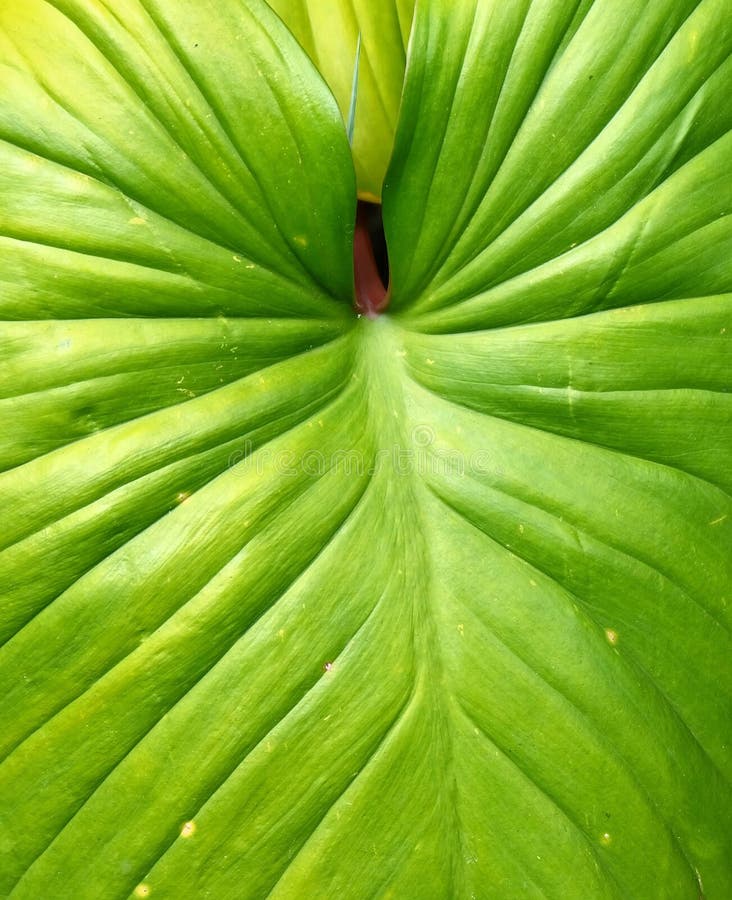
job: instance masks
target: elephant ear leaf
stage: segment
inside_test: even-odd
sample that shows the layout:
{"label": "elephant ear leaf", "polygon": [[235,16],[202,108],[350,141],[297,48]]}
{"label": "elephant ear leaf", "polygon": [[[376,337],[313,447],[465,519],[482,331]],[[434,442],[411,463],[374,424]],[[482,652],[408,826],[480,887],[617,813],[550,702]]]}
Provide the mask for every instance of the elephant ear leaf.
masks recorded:
{"label": "elephant ear leaf", "polygon": [[351,98],[354,61],[359,56],[358,102],[356,106],[352,147],[359,192],[364,199],[377,200],[381,197],[383,179],[391,153],[397,122],[406,56],[415,0],[269,0],[270,5],[283,19],[317,66],[336,97],[344,119],[348,121]]}
{"label": "elephant ear leaf", "polygon": [[[725,898],[731,895],[732,405],[728,387],[732,299],[730,117],[732,27],[723,0],[656,0],[652,3],[419,0],[365,2],[265,0],[25,0],[0,6],[0,455],[0,894],[14,899],[394,897]],[[355,197],[382,195],[391,277],[389,312],[372,320],[352,312]],[[361,34],[352,157],[346,127]]]}
{"label": "elephant ear leaf", "polygon": [[732,400],[729,375],[732,292],[732,134],[728,98],[732,84],[732,30],[724,2],[669,2],[619,7],[613,3],[433,3],[416,16],[395,147],[384,189],[384,219],[390,251],[393,308],[405,334],[402,349],[409,380],[430,392],[412,399],[431,420],[430,463],[422,480],[444,507],[434,568],[444,579],[437,593],[446,681],[460,710],[450,770],[457,782],[467,887],[481,897],[513,884],[506,896],[726,896],[732,889],[729,861],[732,694],[729,596],[732,583]]}
{"label": "elephant ear leaf", "polygon": [[[350,326],[355,183],[349,147],[335,101],[305,53],[266,3],[224,0],[212,11],[197,2],[26,2],[0,6],[0,407],[4,424],[0,438],[0,680],[3,686],[0,782],[0,895],[113,897],[129,895],[198,809],[323,670],[320,654],[306,665],[247,663],[282,688],[275,708],[264,704],[244,732],[212,698],[188,701],[208,681],[231,649],[326,544],[363,488],[363,479],[325,479],[297,464],[305,449],[343,446],[348,417],[349,355],[341,337]],[[210,726],[188,720],[188,737],[175,747],[159,728],[190,714],[189,701],[198,714],[217,710]],[[228,700],[238,706],[243,685],[238,674]],[[246,675],[249,708],[257,703],[254,682]],[[187,748],[199,761],[191,767],[177,754]],[[307,640],[293,618],[287,632]]]}

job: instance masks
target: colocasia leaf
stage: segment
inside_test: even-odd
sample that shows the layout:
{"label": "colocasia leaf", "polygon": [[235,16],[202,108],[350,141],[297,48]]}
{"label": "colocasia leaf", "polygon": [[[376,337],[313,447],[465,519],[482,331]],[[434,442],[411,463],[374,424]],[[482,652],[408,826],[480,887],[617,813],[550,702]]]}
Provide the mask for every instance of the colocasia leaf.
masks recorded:
{"label": "colocasia leaf", "polygon": [[[732,894],[732,640],[732,410],[729,339],[732,304],[732,20],[726,0],[418,0],[343,3],[339,0],[4,0],[0,23],[0,896],[21,900],[405,898],[459,900],[727,900]],[[383,196],[389,276],[368,243],[379,217],[356,200]],[[352,153],[346,132],[358,33],[362,35]]]}

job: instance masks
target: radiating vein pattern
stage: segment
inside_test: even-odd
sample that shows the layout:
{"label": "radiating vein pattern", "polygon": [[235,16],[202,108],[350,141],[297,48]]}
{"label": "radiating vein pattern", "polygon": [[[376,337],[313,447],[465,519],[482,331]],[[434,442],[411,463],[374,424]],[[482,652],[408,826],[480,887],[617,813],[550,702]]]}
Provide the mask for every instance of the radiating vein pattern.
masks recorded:
{"label": "radiating vein pattern", "polygon": [[[154,268],[232,289],[240,299],[240,314],[301,315],[318,309],[333,312],[332,294],[350,296],[349,239],[352,227],[353,181],[345,136],[337,133],[324,160],[320,140],[312,140],[303,126],[306,114],[333,132],[337,126],[337,107],[290,36],[265,4],[225,3],[205,26],[194,4],[178,7],[172,21],[154,3],[126,2],[123,16],[118,4],[35,1],[6,5],[0,15],[0,47],[3,81],[9,85],[0,102],[0,183],[4,201],[0,219],[0,235],[16,240]],[[305,83],[297,98],[281,97],[277,85],[283,65],[281,44],[289,42],[301,69],[290,77]],[[311,179],[328,182],[328,199],[293,195]],[[51,254],[43,259],[46,279],[63,259]],[[31,122],[16,116],[19,102],[35,110]],[[248,40],[248,53],[237,55],[235,31]],[[202,33],[227,54],[213,54],[211,45],[194,38]],[[239,72],[226,92],[222,72]],[[76,78],[58,80],[53,71],[74,71]],[[94,280],[102,291],[106,273],[102,267]],[[204,55],[210,64],[199,70],[195,57]],[[5,316],[14,319],[12,303]]]}
{"label": "radiating vein pattern", "polygon": [[[732,419],[729,337],[732,333],[731,156],[732,25],[723,0],[378,1],[11,0],[0,8],[0,685],[0,895],[19,900],[338,897],[725,900],[732,895],[732,677]],[[397,129],[383,196],[392,278],[392,309],[373,321],[352,314],[352,238],[356,193],[377,195]],[[359,32],[365,48],[352,160],[342,118]]]}
{"label": "radiating vein pattern", "polygon": [[[389,244],[395,303],[423,315],[422,327],[440,331],[500,325],[501,301],[510,292],[513,324],[519,317],[544,315],[546,278],[552,278],[550,318],[662,298],[690,296],[682,279],[693,275],[699,293],[715,293],[730,279],[730,256],[722,259],[709,250],[729,237],[730,181],[726,174],[730,150],[728,116],[714,114],[728,93],[732,36],[724,0],[624,5],[622,29],[614,24],[619,9],[612,3],[520,3],[505,17],[501,5],[473,0],[454,13],[436,2],[433,16],[417,17],[411,41],[425,52],[410,70],[403,99],[403,132],[398,132],[385,192],[385,222]],[[436,76],[429,64],[433,46],[452,40],[455,49]],[[680,279],[664,279],[669,264],[678,264]]]}

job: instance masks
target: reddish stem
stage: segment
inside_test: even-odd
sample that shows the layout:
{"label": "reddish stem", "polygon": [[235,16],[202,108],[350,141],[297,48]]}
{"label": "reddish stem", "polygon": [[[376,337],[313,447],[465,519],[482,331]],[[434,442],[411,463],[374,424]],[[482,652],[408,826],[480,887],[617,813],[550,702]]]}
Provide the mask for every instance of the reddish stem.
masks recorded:
{"label": "reddish stem", "polygon": [[354,237],[354,261],[355,307],[358,312],[373,319],[385,310],[390,300],[390,291],[383,283],[377,267],[372,240],[368,226],[368,210],[363,203],[359,201],[358,205]]}

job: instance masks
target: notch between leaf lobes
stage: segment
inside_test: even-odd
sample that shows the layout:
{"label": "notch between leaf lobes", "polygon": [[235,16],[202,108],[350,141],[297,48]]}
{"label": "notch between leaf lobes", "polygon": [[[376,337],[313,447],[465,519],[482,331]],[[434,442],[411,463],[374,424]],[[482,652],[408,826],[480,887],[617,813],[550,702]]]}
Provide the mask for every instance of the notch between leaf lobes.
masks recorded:
{"label": "notch between leaf lobes", "polygon": [[388,306],[391,294],[388,255],[383,225],[381,205],[358,200],[354,239],[354,306],[358,313],[374,318],[381,314]]}

